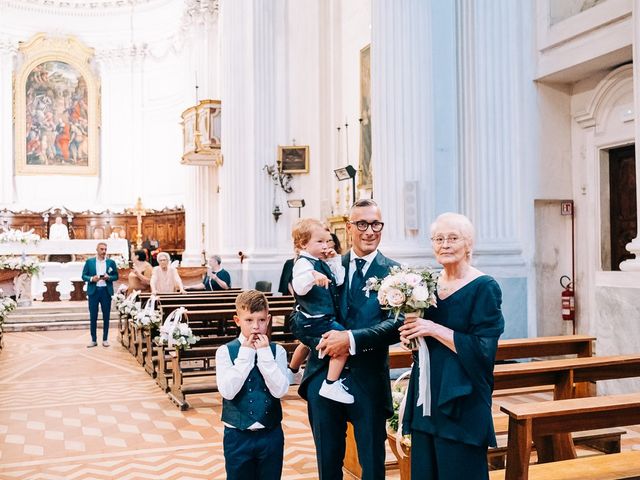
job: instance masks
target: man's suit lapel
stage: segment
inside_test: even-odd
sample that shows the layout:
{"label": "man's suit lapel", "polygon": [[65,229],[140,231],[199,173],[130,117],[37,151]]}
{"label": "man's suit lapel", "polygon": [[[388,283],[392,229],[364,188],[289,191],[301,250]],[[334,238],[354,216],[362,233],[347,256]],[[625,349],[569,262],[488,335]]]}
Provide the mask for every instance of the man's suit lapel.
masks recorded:
{"label": "man's suit lapel", "polygon": [[379,251],[376,256],[373,260],[371,265],[367,271],[365,277],[365,281],[372,277],[375,277],[380,279],[384,278],[387,274],[387,267],[386,258]]}

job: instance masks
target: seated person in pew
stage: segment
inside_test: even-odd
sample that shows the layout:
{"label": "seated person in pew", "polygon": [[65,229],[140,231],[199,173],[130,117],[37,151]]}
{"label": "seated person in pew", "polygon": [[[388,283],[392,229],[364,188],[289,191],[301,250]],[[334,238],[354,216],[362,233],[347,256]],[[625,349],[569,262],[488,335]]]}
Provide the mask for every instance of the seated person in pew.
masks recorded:
{"label": "seated person in pew", "polygon": [[158,266],[154,267],[150,282],[151,292],[152,294],[177,292],[182,293],[186,293],[181,279],[176,268],[170,265],[170,257],[168,253],[164,252],[160,252],[157,256]]}
{"label": "seated person in pew", "polygon": [[411,469],[412,477],[439,480],[455,480],[463,478],[488,479],[487,449],[497,444],[491,412],[494,364],[498,345],[498,340],[504,329],[504,321],[501,310],[501,289],[494,279],[471,266],[475,229],[467,217],[453,213],[443,213],[431,226],[431,239],[436,261],[444,267],[437,284],[437,306],[428,308],[424,313],[424,318],[407,317],[400,329],[402,342],[407,346],[410,339],[422,338],[420,350],[414,353],[414,364],[406,396],[406,406],[402,423],[404,433],[410,433],[412,444]]}
{"label": "seated person in pew", "polygon": [[[302,219],[295,224],[292,233],[294,247],[298,253],[293,269],[292,287],[298,308],[292,319],[292,333],[304,344],[297,348],[292,357],[290,369],[295,374],[309,353],[309,348],[316,348],[323,334],[333,330],[346,330],[336,319],[339,304],[337,286],[344,284],[345,269],[341,262],[341,258],[328,244],[331,240],[330,233],[320,221],[315,219]],[[343,384],[341,375],[349,355],[330,357],[327,376],[318,392],[320,396],[342,403],[349,404],[354,403],[354,398]]]}
{"label": "seated person in pew", "polygon": [[219,291],[231,289],[231,277],[228,271],[227,271],[221,267],[222,260],[219,255],[211,255],[208,260],[207,271],[201,283],[196,285],[189,285],[187,288],[188,291],[202,290],[211,291]]}
{"label": "seated person in pew", "polygon": [[288,355],[282,346],[270,342],[268,335],[271,319],[267,300],[264,294],[255,290],[250,290],[239,294],[235,302],[237,314],[233,317],[240,330],[238,338],[219,348],[216,353],[216,373],[218,389],[223,398],[222,420],[224,427],[223,447],[227,480],[276,480],[281,478],[283,462],[284,434],[281,426],[282,414],[280,399],[288,392],[289,384],[286,373]]}
{"label": "seated person in pew", "polygon": [[138,290],[142,292],[146,292],[150,291],[150,282],[153,271],[153,268],[147,260],[147,253],[143,250],[138,250],[134,252],[132,269],[128,276],[128,285],[127,296],[135,290]]}

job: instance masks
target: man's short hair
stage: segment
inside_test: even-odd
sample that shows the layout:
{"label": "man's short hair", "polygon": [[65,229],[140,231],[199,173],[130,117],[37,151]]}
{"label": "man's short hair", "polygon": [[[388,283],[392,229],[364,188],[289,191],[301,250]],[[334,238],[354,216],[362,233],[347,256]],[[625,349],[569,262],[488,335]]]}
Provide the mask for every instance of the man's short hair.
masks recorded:
{"label": "man's short hair", "polygon": [[104,245],[106,247],[108,246],[106,242],[102,241],[101,241],[96,244],[96,248],[101,245]]}
{"label": "man's short hair", "polygon": [[365,207],[369,207],[373,206],[374,207],[378,207],[378,204],[372,199],[361,199],[357,201],[352,205],[351,209],[356,208]]}
{"label": "man's short hair", "polygon": [[221,257],[219,255],[215,254],[216,255],[212,255],[209,257],[215,259],[218,264],[220,265],[221,263]]}
{"label": "man's short hair", "polygon": [[248,290],[239,294],[236,298],[235,305],[237,311],[241,310],[246,310],[251,313],[269,310],[268,301],[264,293],[256,290]]}

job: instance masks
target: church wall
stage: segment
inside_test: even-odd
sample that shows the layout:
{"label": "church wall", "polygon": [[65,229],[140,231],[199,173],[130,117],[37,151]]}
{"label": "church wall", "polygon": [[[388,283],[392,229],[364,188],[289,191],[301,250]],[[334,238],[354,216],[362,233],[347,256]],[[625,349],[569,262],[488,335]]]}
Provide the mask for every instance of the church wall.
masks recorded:
{"label": "church wall", "polygon": [[[189,77],[175,72],[184,72],[180,40],[183,4],[172,0],[164,0],[143,6],[137,6],[132,17],[130,9],[98,9],[80,13],[71,9],[25,5],[24,9],[6,8],[0,18],[3,52],[10,51],[0,56],[2,78],[13,69],[18,41],[27,41],[45,25],[57,25],[47,32],[53,35],[74,35],[95,51],[94,70],[98,73],[101,84],[101,140],[100,173],[98,177],[52,176],[22,176],[12,179],[10,174],[3,175],[0,204],[13,209],[26,208],[37,210],[56,205],[64,205],[72,209],[119,209],[132,206],[137,196],[141,196],[146,206],[157,208],[170,207],[183,204],[187,169],[179,165],[182,141],[179,125],[181,111],[192,102],[193,72]],[[10,172],[13,161],[12,149],[4,147],[0,151],[0,162],[4,172]],[[0,134],[2,146],[13,145],[11,128],[3,128]],[[0,102],[10,104],[12,93],[2,82]],[[2,125],[10,123],[11,109],[2,108]]]}

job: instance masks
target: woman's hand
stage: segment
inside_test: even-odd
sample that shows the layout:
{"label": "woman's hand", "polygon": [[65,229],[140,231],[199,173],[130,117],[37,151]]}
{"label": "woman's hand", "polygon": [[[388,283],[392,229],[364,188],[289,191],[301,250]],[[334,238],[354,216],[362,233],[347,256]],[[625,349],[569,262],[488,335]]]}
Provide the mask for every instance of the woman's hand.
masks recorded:
{"label": "woman's hand", "polygon": [[415,316],[406,317],[403,325],[399,328],[402,344],[408,344],[409,340],[420,337],[435,336],[437,329],[441,326],[432,321]]}

